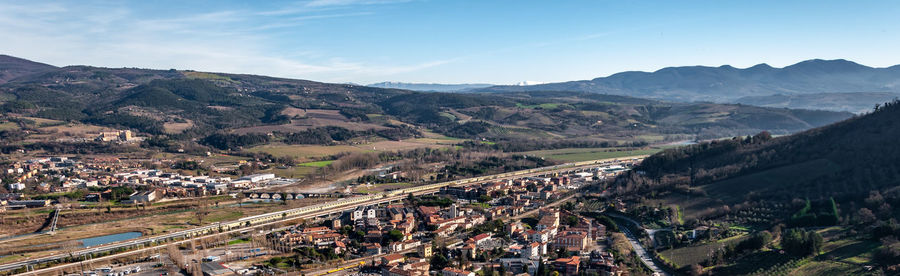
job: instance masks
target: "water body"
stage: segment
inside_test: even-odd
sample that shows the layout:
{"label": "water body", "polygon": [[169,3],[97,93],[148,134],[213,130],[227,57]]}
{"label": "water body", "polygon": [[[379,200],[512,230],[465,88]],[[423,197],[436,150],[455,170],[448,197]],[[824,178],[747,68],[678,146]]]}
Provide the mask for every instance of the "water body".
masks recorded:
{"label": "water body", "polygon": [[142,236],[142,232],[127,232],[123,233],[102,236],[87,238],[79,240],[83,243],[82,247],[89,247],[115,242],[131,239],[137,238]]}

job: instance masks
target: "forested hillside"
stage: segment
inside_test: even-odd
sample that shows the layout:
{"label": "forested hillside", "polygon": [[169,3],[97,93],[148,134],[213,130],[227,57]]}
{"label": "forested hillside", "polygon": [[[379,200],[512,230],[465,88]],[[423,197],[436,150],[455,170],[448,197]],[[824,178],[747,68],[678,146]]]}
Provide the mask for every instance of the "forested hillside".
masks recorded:
{"label": "forested hillside", "polygon": [[[0,110],[12,118],[33,117],[137,131],[156,140],[152,144],[176,148],[198,143],[220,149],[232,149],[276,141],[291,144],[319,144],[350,143],[370,138],[397,140],[433,133],[459,138],[488,140],[501,143],[500,147],[530,141],[560,141],[564,144],[603,144],[610,145],[716,138],[729,135],[742,135],[766,130],[779,134],[791,133],[823,125],[850,117],[850,113],[771,108],[706,103],[686,104],[619,96],[579,92],[461,93],[430,93],[258,76],[189,71],[73,66],[58,68],[16,61],[16,68],[38,68],[16,76],[0,86]],[[265,140],[251,135],[271,135]]]}
{"label": "forested hillside", "polygon": [[[875,264],[890,273],[900,273],[900,207],[900,144],[897,139],[900,134],[900,102],[896,101],[878,107],[870,113],[827,126],[788,136],[774,138],[766,132],[751,136],[720,140],[666,150],[646,159],[634,170],[619,176],[612,187],[614,192],[635,203],[653,206],[669,206],[678,212],[676,227],[691,229],[698,227],[724,228],[723,237],[739,234],[735,229],[750,229],[782,236],[780,244],[769,244],[771,239],[751,250],[726,248],[712,258],[693,258],[717,267],[712,272],[724,274],[746,273],[745,267],[752,267],[760,271],[791,270],[808,262],[810,267],[818,267],[824,271],[854,271],[859,264]],[[790,257],[773,257],[767,247],[786,250]],[[674,250],[663,255],[673,258],[693,247],[689,244],[682,244],[687,248]],[[849,265],[834,264],[832,260],[855,260]],[[688,265],[684,258],[676,266]]]}
{"label": "forested hillside", "polygon": [[[629,190],[676,185],[687,185],[704,190],[731,189],[736,193],[728,197],[737,200],[756,197],[774,197],[791,198],[795,197],[824,198],[835,196],[866,195],[871,191],[897,186],[900,182],[900,145],[896,139],[900,133],[900,106],[896,101],[881,106],[874,112],[831,125],[788,136],[774,138],[768,133],[709,142],[664,151],[645,160],[638,169],[644,174],[631,173],[636,181],[623,181],[620,189]],[[763,177],[766,175],[789,167],[795,174],[791,177]]]}

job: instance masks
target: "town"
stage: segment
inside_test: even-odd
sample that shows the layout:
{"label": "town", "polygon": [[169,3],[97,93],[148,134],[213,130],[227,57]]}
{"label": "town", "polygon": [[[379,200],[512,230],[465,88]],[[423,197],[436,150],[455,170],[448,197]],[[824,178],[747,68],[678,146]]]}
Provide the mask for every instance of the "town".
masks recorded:
{"label": "town", "polygon": [[[427,194],[405,196],[383,203],[359,205],[353,208],[307,219],[284,220],[277,226],[216,236],[216,243],[205,240],[198,247],[194,241],[169,250],[164,255],[144,253],[147,262],[116,268],[89,266],[96,268],[79,271],[107,275],[132,272],[136,268],[148,275],[163,270],[174,273],[180,271],[210,275],[300,273],[306,275],[344,274],[419,275],[482,275],[486,273],[544,275],[557,273],[565,275],[620,275],[627,272],[616,258],[612,243],[626,241],[610,237],[607,228],[611,221],[585,215],[580,209],[604,197],[605,181],[635,165],[640,159],[634,158],[583,169],[478,182],[471,185],[446,185]],[[278,178],[271,174],[252,174],[237,178],[181,175],[173,170],[144,168],[147,162],[127,162],[119,160],[48,157],[13,163],[5,172],[6,178],[15,180],[7,185],[11,193],[3,194],[2,208],[10,213],[32,209],[63,208],[63,197],[40,196],[88,190],[78,202],[85,204],[92,202],[115,201],[117,205],[145,206],[183,199],[224,198],[241,202],[260,202],[279,206],[277,202],[295,201],[310,197],[319,197],[326,202],[332,198],[360,196],[351,187],[363,187],[370,183],[356,183],[347,189],[330,194],[267,192],[272,188],[292,184],[297,180]],[[109,260],[110,265],[134,263],[134,257]],[[376,177],[391,179],[403,174],[380,174]]]}

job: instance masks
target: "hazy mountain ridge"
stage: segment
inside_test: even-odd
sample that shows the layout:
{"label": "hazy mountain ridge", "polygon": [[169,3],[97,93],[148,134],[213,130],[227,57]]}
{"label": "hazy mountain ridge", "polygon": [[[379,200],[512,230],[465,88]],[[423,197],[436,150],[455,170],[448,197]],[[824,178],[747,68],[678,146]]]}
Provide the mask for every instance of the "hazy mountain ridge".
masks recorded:
{"label": "hazy mountain ridge", "polygon": [[493,84],[466,83],[460,84],[451,84],[429,83],[417,83],[395,82],[380,82],[378,83],[368,84],[369,87],[385,88],[400,89],[425,92],[459,92],[473,89],[484,88],[494,86]]}
{"label": "hazy mountain ridge", "polygon": [[[763,64],[741,69],[726,65],[718,67],[699,66],[669,67],[652,72],[624,72],[590,80],[575,81],[527,86],[495,86],[479,90],[488,92],[511,91],[577,91],[621,95],[687,102],[694,101],[734,102],[743,97],[776,95],[774,94],[794,95],[818,93],[877,92],[900,93],[900,66],[881,68],[869,67],[845,60],[826,60],[814,59],[781,68],[776,68]],[[797,106],[801,108],[809,108],[812,106]]]}

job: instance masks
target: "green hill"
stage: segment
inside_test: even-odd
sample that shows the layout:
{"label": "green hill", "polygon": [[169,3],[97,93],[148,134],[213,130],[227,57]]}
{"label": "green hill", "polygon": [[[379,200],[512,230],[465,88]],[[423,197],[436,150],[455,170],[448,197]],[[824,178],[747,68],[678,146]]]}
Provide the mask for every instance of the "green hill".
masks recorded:
{"label": "green hill", "polygon": [[[779,134],[793,133],[850,117],[851,113],[800,110],[706,103],[675,103],[622,96],[575,92],[540,91],[509,93],[430,93],[249,75],[188,71],[127,68],[101,68],[86,66],[69,66],[60,68],[44,67],[29,74],[21,74],[0,85],[0,111],[18,116],[31,116],[66,121],[74,121],[139,131],[149,135],[166,135],[167,139],[181,141],[219,141],[223,139],[203,139],[215,133],[261,134],[277,132],[325,133],[314,129],[325,127],[338,127],[354,133],[351,137],[371,135],[401,139],[423,132],[435,132],[456,138],[474,138],[504,141],[588,140],[593,141],[654,142],[714,138],[730,135],[742,135],[766,130]],[[296,141],[330,141],[334,139],[304,139]],[[255,140],[238,138],[228,140]]]}

